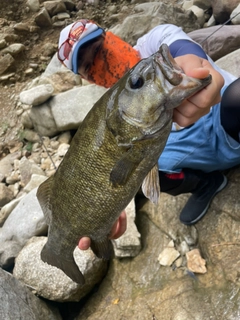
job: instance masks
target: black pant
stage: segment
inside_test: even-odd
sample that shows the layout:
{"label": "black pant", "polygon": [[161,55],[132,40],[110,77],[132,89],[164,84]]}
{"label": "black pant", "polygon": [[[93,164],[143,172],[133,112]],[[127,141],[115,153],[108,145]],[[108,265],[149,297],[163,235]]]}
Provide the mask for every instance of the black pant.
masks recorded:
{"label": "black pant", "polygon": [[221,123],[225,131],[234,139],[239,142],[240,142],[239,131],[240,133],[240,78],[239,78],[229,85],[223,94],[221,104],[221,108],[220,117]]}

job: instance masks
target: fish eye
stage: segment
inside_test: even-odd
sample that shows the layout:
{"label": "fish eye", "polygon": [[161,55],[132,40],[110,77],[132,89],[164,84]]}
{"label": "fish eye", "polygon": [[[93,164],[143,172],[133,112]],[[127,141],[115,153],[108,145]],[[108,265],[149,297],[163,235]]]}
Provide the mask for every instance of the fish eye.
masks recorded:
{"label": "fish eye", "polygon": [[130,88],[133,89],[138,89],[142,87],[144,83],[144,81],[143,77],[138,75],[135,75],[131,77],[129,81]]}

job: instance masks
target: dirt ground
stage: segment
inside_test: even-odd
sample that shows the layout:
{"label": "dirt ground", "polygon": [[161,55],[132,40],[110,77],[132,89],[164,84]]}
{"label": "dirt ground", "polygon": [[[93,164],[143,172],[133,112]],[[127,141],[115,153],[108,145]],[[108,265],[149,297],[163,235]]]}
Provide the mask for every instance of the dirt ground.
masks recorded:
{"label": "dirt ground", "polygon": [[[1,115],[0,120],[0,159],[3,155],[3,150],[14,144],[18,141],[22,125],[21,122],[21,117],[18,113],[19,94],[31,80],[39,76],[44,70],[47,65],[50,61],[51,57],[47,60],[42,60],[42,55],[44,51],[44,45],[48,42],[56,45],[56,49],[61,27],[56,28],[40,29],[35,33],[21,33],[17,34],[17,38],[16,42],[24,44],[26,48],[24,52],[15,58],[15,65],[14,70],[9,70],[8,73],[15,72],[15,81],[0,82],[0,111]],[[0,0],[0,33],[8,32],[9,28],[13,28],[14,25],[21,22],[30,25],[35,25],[34,18],[36,14],[28,11],[27,9],[27,0]],[[81,9],[83,12],[83,17],[87,17],[93,19],[105,27],[109,28],[111,20],[112,12],[111,7],[117,6],[117,13],[120,12],[123,6],[127,6],[126,14],[121,17],[122,20],[129,14],[133,13],[132,9],[137,4],[131,4],[131,0],[111,1],[100,0],[98,6],[94,6],[86,3],[86,1],[75,1],[76,4],[82,3]],[[27,74],[26,71],[31,63],[39,65],[32,73]],[[69,23],[75,20],[77,9],[72,15]],[[176,0],[169,0],[174,4],[180,3]]]}

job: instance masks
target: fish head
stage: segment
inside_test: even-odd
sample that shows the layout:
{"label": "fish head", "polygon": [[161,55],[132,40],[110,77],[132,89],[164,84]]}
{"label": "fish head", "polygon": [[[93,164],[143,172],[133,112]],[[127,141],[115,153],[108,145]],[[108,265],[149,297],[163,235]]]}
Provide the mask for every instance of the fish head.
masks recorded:
{"label": "fish head", "polygon": [[[108,109],[108,115],[114,112],[114,108],[117,108],[118,117],[133,127],[138,128],[142,135],[146,137],[153,135],[167,125],[172,119],[172,113],[174,108],[180,105],[182,101],[188,98],[206,86],[211,82],[211,75],[203,79],[198,79],[187,76],[174,60],[171,55],[167,45],[163,44],[155,54],[145,59],[143,59],[136,65],[114,86]],[[117,131],[120,131],[119,126]],[[120,122],[118,120],[118,127]]]}

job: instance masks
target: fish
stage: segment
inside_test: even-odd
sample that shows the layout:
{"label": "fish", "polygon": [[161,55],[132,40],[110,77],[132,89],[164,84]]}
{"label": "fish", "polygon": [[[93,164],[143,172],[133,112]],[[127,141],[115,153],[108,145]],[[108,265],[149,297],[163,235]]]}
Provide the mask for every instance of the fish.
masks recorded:
{"label": "fish", "polygon": [[173,109],[181,104],[181,102],[206,86],[211,82],[211,76],[201,79],[189,78],[172,58],[167,45],[162,45],[156,53],[149,57],[141,60],[131,69],[95,103],[80,125],[72,140],[67,153],[55,173],[39,186],[37,192],[37,197],[48,225],[48,239],[41,252],[41,260],[60,269],[75,282],[82,285],[86,282],[74,259],[73,252],[82,237],[90,237],[92,250],[97,257],[104,259],[110,259],[112,255],[112,247],[109,235],[113,224],[141,187],[145,196],[153,202],[157,204],[160,193],[158,167],[158,159],[164,148],[171,129]]}

